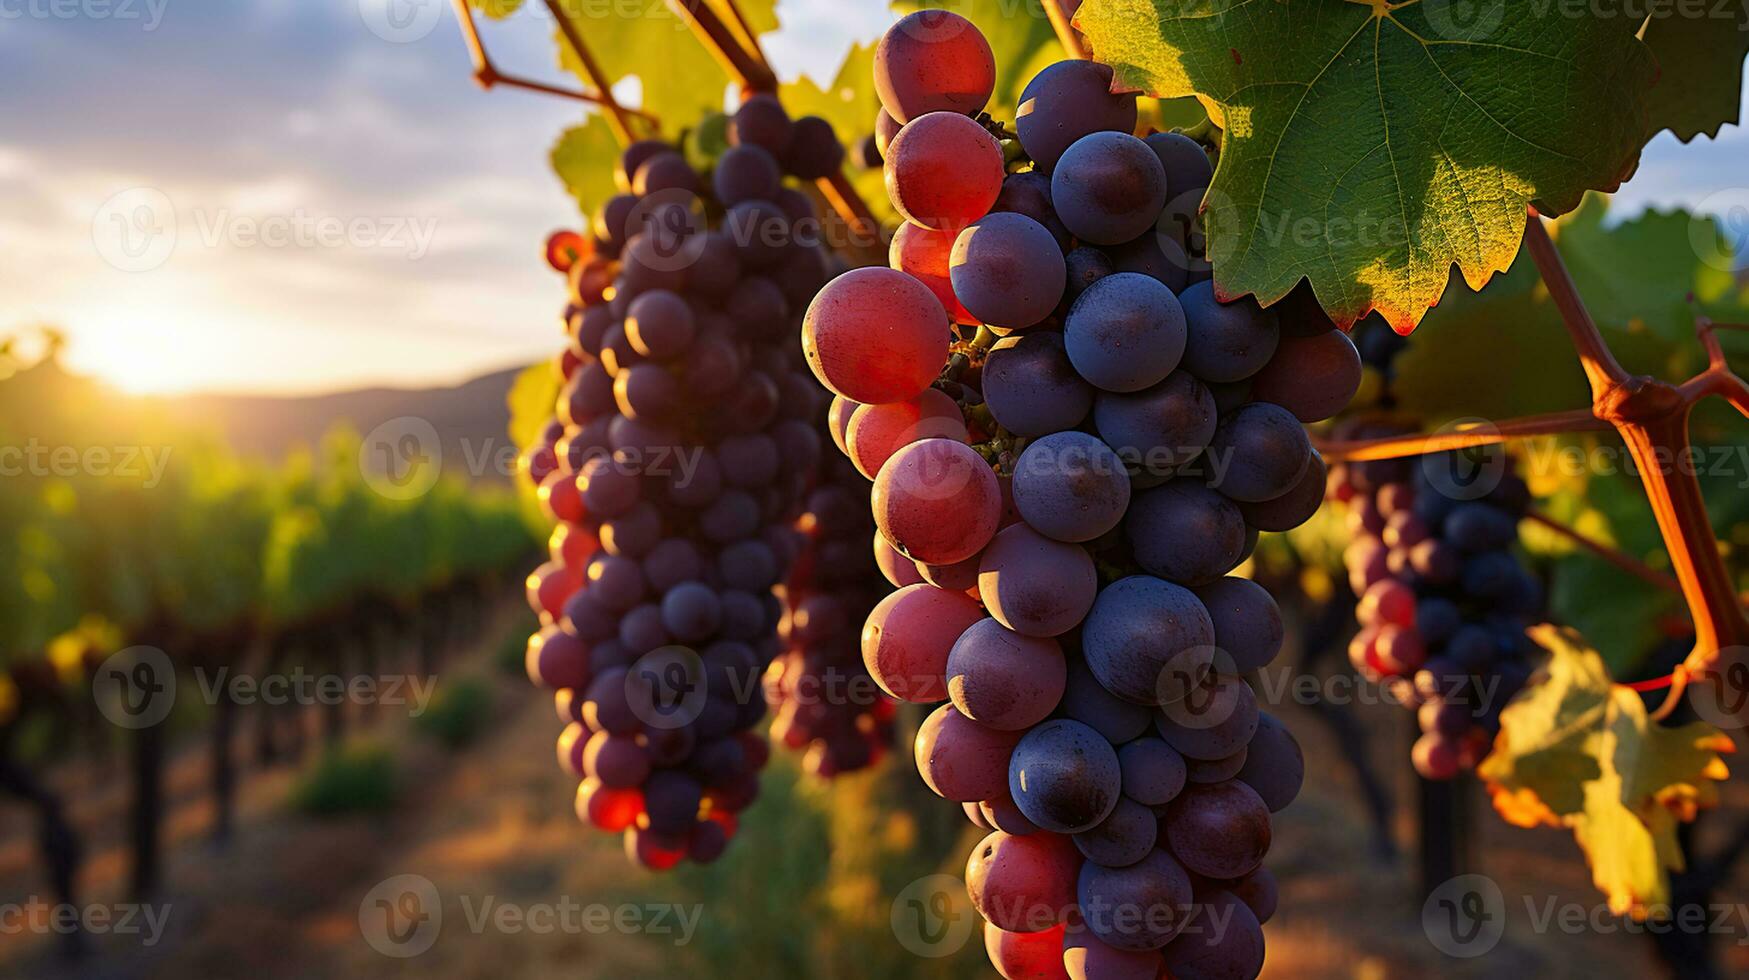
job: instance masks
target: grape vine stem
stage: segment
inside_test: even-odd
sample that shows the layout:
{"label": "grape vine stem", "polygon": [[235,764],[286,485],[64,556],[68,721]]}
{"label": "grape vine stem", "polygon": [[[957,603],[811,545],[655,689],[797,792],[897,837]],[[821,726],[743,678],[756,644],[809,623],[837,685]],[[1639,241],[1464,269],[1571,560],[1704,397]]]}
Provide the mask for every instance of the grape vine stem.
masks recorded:
{"label": "grape vine stem", "polygon": [[[599,93],[583,90],[573,90],[505,72],[499,69],[490,57],[467,0],[452,0],[474,68],[473,77],[482,89],[488,90],[499,85],[524,89],[540,93],[574,100],[604,108],[607,103]],[[653,129],[659,129],[660,123],[654,115],[639,109],[626,108],[626,112],[644,121]]]}
{"label": "grape vine stem", "polygon": [[1544,513],[1533,509],[1526,513],[1526,519],[1546,529],[1627,573],[1659,589],[1680,594],[1681,586],[1677,579],[1667,573],[1661,572],[1621,550],[1582,533],[1575,528]]}
{"label": "grape vine stem", "polygon": [[[1592,388],[1594,415],[1614,425],[1631,452],[1695,624],[1697,641],[1677,681],[1706,678],[1716,667],[1723,650],[1749,643],[1749,619],[1740,605],[1716,539],[1694,467],[1689,422],[1694,403],[1704,397],[1720,393],[1743,411],[1749,390],[1731,370],[1707,321],[1698,322],[1702,342],[1709,352],[1709,369],[1681,387],[1647,376],[1632,376],[1619,364],[1586,307],[1541,218],[1533,210],[1526,226],[1526,245],[1566,325]],[[1678,700],[1674,691],[1666,707]]]}
{"label": "grape vine stem", "polygon": [[559,0],[545,0],[545,4],[584,73],[599,94],[605,117],[617,140],[625,147],[636,141],[631,112],[620,103],[612,91],[611,82],[592,53],[578,28]]}
{"label": "grape vine stem", "polygon": [[1071,58],[1085,60],[1091,56],[1083,35],[1073,26],[1073,20],[1080,6],[1080,0],[1040,0],[1062,46]]}

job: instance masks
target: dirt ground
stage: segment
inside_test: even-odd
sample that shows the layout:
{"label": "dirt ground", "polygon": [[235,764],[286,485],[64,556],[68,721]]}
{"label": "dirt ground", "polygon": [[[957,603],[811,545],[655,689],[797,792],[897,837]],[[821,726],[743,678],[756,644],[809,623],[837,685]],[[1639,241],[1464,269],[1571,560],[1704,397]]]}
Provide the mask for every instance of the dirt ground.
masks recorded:
{"label": "dirt ground", "polygon": [[[250,773],[243,786],[236,839],[222,851],[208,844],[202,752],[188,746],[172,769],[164,934],[151,946],[140,936],[94,936],[83,959],[64,959],[53,936],[8,930],[0,936],[0,976],[105,980],[375,978],[665,977],[705,960],[716,977],[823,975],[806,950],[831,920],[815,916],[816,899],[783,895],[788,868],[834,865],[831,841],[795,828],[787,808],[819,807],[825,793],[795,786],[793,766],[779,760],[768,792],[743,820],[770,833],[743,833],[730,854],[737,870],[716,878],[658,878],[630,868],[617,841],[584,831],[571,814],[571,789],[552,761],[557,726],[549,701],[516,678],[490,674],[497,694],[496,721],[481,741],[457,754],[389,726],[380,733],[396,749],[404,792],[397,806],[382,814],[320,819],[293,813],[284,802],[293,777],[286,769]],[[1443,954],[1428,940],[1407,857],[1386,864],[1372,853],[1353,779],[1321,726],[1302,713],[1285,712],[1309,759],[1307,789],[1279,819],[1269,865],[1281,883],[1281,910],[1268,927],[1269,977],[1380,980],[1415,977],[1652,977],[1664,975],[1645,936],[1627,934],[1613,918],[1591,914],[1601,903],[1569,835],[1515,830],[1478,808],[1474,870],[1498,883],[1505,934],[1486,956],[1463,958]],[[534,910],[565,898],[651,916],[653,903],[691,898],[713,945],[686,951],[676,929],[575,928],[551,930],[486,914],[491,909]],[[384,955],[369,938],[383,929],[372,889],[401,875],[418,875],[437,889],[443,920],[430,951],[406,959]],[[119,901],[127,859],[114,824],[122,815],[119,791],[83,805],[75,815],[97,841],[80,877],[85,901]],[[833,970],[839,977],[992,976],[976,937],[940,962],[906,957],[889,934],[880,937],[894,955]],[[0,815],[0,902],[47,893],[34,856],[27,815],[10,805]],[[1398,802],[1397,840],[1409,846],[1414,826],[1401,718],[1381,715],[1371,721],[1372,745]],[[1716,942],[1725,976],[1749,976],[1749,924],[1739,912]],[[864,906],[872,921],[887,922],[893,896],[828,894],[826,902]],[[1592,923],[1571,932],[1536,925],[1550,902]],[[1749,903],[1741,873],[1719,901]],[[951,870],[966,852],[963,840],[956,851],[925,859]],[[760,922],[753,936],[712,924]],[[909,768],[908,751],[885,763]]]}

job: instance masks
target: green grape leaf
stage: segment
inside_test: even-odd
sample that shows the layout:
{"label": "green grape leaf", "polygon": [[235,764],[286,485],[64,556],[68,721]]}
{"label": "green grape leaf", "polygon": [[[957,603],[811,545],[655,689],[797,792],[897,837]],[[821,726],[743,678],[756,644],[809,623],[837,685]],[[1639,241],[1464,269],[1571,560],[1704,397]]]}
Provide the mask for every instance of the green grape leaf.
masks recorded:
{"label": "green grape leaf", "polygon": [[871,132],[881,105],[873,83],[874,44],[852,45],[829,87],[823,88],[806,74],[782,85],[780,95],[791,116],[795,118],[811,115],[822,117],[831,123],[841,140],[856,138]]}
{"label": "green grape leaf", "polygon": [[1744,13],[1734,4],[1704,3],[1697,9],[1690,5],[1656,4],[1641,37],[1658,59],[1660,74],[1650,96],[1649,138],[1668,128],[1683,143],[1699,135],[1716,136],[1722,124],[1739,122],[1743,67],[1749,49],[1749,26],[1738,22]]}
{"label": "green grape leaf", "polygon": [[517,375],[507,395],[507,402],[511,415],[508,433],[514,445],[525,448],[534,443],[553,416],[555,405],[561,385],[551,364],[543,362],[527,367]]}
{"label": "green grape leaf", "polygon": [[[600,63],[603,73],[616,84],[635,76],[641,91],[640,106],[658,117],[667,131],[675,133],[709,111],[722,111],[730,80],[723,68],[701,45],[685,22],[665,4],[649,3],[638,6],[636,14],[628,17],[618,5],[578,0],[561,0],[559,5]],[[756,32],[762,33],[776,27],[775,0],[748,0],[739,5]],[[561,31],[555,30],[561,68],[574,73],[588,86],[589,79]]]}
{"label": "green grape leaf", "polygon": [[1506,707],[1493,751],[1478,769],[1502,818],[1520,826],[1557,825],[1572,830],[1591,865],[1594,883],[1606,896],[1614,913],[1642,916],[1670,899],[1669,871],[1683,868],[1676,826],[1717,801],[1718,783],[1729,776],[1721,755],[1735,750],[1730,739],[1704,721],[1672,729],[1653,723],[1639,694],[1615,685],[1600,656],[1574,631],[1541,625],[1531,634],[1550,654],[1545,678]]}
{"label": "green grape leaf", "polygon": [[995,59],[996,75],[994,93],[986,109],[994,119],[1013,122],[1021,91],[1037,71],[1065,57],[1048,17],[1038,0],[894,0],[891,8],[903,14],[925,9],[945,9],[963,16],[977,27],[989,42]]}
{"label": "green grape leaf", "polygon": [[1276,302],[1305,277],[1334,319],[1347,324],[1375,310],[1406,333],[1444,294],[1454,262],[1472,289],[1508,267],[1518,250],[1529,205],[1555,215],[1577,207],[1586,189],[1614,189],[1635,167],[1646,130],[1646,96],[1658,71],[1651,52],[1634,34],[1638,25],[1622,18],[1568,17],[1564,9],[1496,0],[1424,0],[1396,5],[1380,0],[1086,0],[1076,17],[1097,59],[1115,67],[1118,86],[1162,97],[1201,95],[1217,108],[1225,131],[1221,158],[1205,204],[1208,255],[1219,293]]}
{"label": "green grape leaf", "polygon": [[508,18],[518,12],[523,6],[524,0],[468,0],[470,7],[487,17],[494,20],[500,20]]}
{"label": "green grape leaf", "polygon": [[621,152],[618,142],[605,120],[598,115],[591,115],[582,126],[571,127],[562,134],[550,153],[551,166],[586,217],[618,191],[613,178],[615,164]]}

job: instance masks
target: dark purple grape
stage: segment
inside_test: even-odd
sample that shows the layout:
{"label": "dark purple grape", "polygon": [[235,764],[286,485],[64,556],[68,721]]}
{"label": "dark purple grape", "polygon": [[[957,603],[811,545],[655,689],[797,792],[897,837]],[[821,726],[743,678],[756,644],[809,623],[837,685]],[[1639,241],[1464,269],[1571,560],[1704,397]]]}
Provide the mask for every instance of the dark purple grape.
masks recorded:
{"label": "dark purple grape", "polygon": [[1040,171],[1050,173],[1066,150],[1084,136],[1103,131],[1133,134],[1138,119],[1135,95],[1112,94],[1113,69],[1090,60],[1067,60],[1048,66],[1030,80],[1022,93],[1015,122],[1020,143]]}

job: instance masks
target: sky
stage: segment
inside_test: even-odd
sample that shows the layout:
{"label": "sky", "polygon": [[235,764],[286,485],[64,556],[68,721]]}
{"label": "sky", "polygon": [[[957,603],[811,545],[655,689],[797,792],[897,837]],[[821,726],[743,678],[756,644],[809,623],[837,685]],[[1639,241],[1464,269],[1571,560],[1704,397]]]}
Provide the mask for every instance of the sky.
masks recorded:
{"label": "sky", "polygon": [[[581,114],[574,102],[507,89],[478,90],[447,0],[0,0],[0,335],[41,323],[66,331],[69,364],[133,392],[309,393],[375,384],[440,385],[549,356],[557,347],[560,283],[539,258],[550,230],[580,223],[576,208],[549,169],[546,151]],[[1639,172],[1617,198],[1615,214],[1719,201],[1742,183],[1749,136],[1733,126],[1719,139],[1682,146],[1666,134],[1648,148]],[[780,0],[783,29],[765,44],[781,75],[829,78],[851,43],[876,39],[893,19],[882,0]],[[560,83],[546,14],[533,9],[484,30],[500,67]]]}

